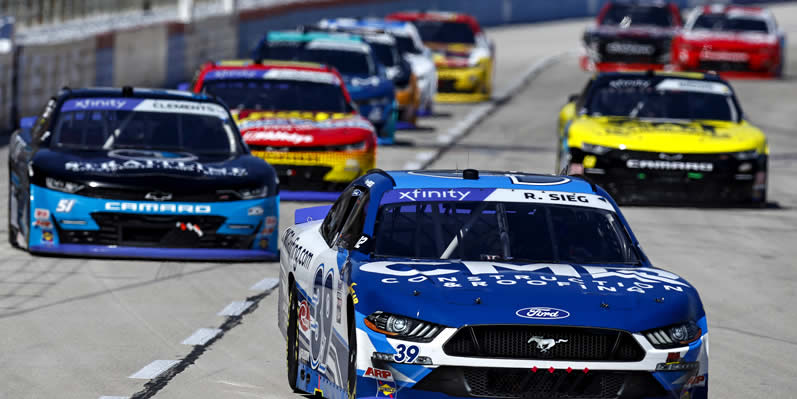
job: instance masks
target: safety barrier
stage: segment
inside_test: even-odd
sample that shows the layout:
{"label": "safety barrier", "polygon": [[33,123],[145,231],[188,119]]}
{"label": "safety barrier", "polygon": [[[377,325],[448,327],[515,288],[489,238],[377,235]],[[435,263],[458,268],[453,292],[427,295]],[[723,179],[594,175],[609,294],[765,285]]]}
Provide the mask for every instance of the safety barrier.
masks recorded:
{"label": "safety barrier", "polygon": [[[299,24],[310,24],[322,18],[353,16],[382,16],[395,11],[410,9],[438,9],[464,12],[474,15],[486,26],[544,21],[595,15],[606,0],[557,0],[554,5],[551,0],[272,0],[269,6],[236,10],[223,7],[224,12],[186,14],[178,9],[174,16],[152,15],[150,22],[120,29],[112,29],[85,34],[59,35],[57,27],[46,30],[46,40],[26,38],[15,42],[13,19],[0,17],[0,132],[10,129],[19,117],[37,114],[50,96],[63,86],[77,87],[92,86],[123,86],[174,87],[179,82],[188,80],[204,61],[246,56],[267,30],[291,28]],[[675,0],[683,8],[703,4],[706,0]],[[734,0],[733,3],[755,3],[761,0]]]}

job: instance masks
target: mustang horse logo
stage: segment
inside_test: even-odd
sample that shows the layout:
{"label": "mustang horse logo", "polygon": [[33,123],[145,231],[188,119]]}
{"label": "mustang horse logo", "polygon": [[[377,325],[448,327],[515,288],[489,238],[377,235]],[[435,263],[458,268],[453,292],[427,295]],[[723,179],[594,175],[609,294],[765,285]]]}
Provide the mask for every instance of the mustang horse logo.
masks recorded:
{"label": "mustang horse logo", "polygon": [[538,336],[533,336],[526,342],[529,343],[535,342],[540,352],[546,352],[557,344],[560,343],[565,343],[569,340],[561,339],[556,340],[554,339],[548,339]]}

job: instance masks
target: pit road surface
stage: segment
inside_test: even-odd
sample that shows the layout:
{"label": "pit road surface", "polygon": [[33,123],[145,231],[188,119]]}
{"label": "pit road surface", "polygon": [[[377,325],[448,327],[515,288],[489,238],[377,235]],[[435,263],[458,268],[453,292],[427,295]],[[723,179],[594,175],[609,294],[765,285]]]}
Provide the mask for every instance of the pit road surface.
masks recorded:
{"label": "pit road surface", "polygon": [[[277,263],[196,263],[38,258],[8,247],[6,236],[6,207],[1,207],[3,232],[0,243],[0,398],[90,398],[155,394],[156,398],[293,398],[285,378],[285,344],[276,327],[276,291],[264,297],[252,311],[164,385],[144,390],[147,380],[127,378],[154,361],[185,359],[193,349],[180,343],[200,327],[219,328],[226,319],[216,314],[229,304],[261,293],[249,288],[266,277],[278,277]],[[771,151],[769,209],[708,209],[629,207],[622,209],[654,264],[680,274],[698,288],[707,311],[711,338],[710,395],[714,398],[793,398],[797,389],[797,312],[797,115],[794,111],[797,80],[791,76],[781,81],[733,81],[747,116],[769,136]],[[487,31],[497,46],[496,94],[504,92],[536,61],[571,50],[542,71],[513,98],[432,163],[431,168],[463,168],[500,169],[550,173],[554,171],[556,114],[568,95],[579,91],[589,76],[577,68],[576,50],[586,20],[505,27]],[[398,134],[399,146],[379,149],[379,167],[393,169],[434,157],[441,148],[439,139],[480,105],[437,106],[437,116],[421,120],[422,129]],[[797,43],[797,5],[774,7],[780,24]],[[307,204],[282,203],[281,229],[292,223],[294,210]],[[786,73],[797,77],[797,58],[791,58]],[[2,181],[1,191],[7,194],[7,180]],[[796,44],[786,54],[797,56]],[[7,159],[7,148],[1,149],[0,158]]]}

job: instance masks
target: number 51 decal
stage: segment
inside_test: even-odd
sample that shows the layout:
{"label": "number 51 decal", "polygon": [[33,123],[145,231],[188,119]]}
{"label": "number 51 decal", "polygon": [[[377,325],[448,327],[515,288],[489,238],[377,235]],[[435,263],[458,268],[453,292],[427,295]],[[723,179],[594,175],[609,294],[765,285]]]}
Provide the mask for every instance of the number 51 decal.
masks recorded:
{"label": "number 51 decal", "polygon": [[419,348],[414,345],[407,346],[403,344],[399,344],[396,348],[398,352],[394,356],[394,361],[401,363],[413,363],[418,356],[419,352]]}

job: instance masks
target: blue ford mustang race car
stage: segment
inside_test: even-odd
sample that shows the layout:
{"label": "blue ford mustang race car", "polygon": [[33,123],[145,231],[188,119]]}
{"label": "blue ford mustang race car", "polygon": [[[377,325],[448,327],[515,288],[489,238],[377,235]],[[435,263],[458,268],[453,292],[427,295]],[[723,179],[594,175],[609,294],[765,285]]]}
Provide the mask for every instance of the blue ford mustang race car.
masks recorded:
{"label": "blue ford mustang race car", "polygon": [[469,171],[372,172],[354,181],[332,206],[296,210],[296,223],[282,237],[279,325],[287,340],[287,373],[291,388],[332,398],[649,398],[707,398],[708,344],[706,317],[697,291],[681,277],[652,266],[613,200],[604,190],[576,177]]}
{"label": "blue ford mustang race car", "polygon": [[361,115],[366,118],[374,125],[380,144],[393,144],[398,116],[398,107],[395,96],[395,87],[392,80],[387,75],[385,67],[379,62],[370,45],[359,36],[339,33],[287,31],[274,31],[268,33],[261,41],[253,53],[253,58],[257,60],[282,60],[305,61],[328,65],[336,68],[343,78],[346,86]]}
{"label": "blue ford mustang race car", "polygon": [[115,257],[195,259],[272,259],[278,256],[277,244],[279,199],[275,171],[265,161],[250,155],[227,108],[216,99],[182,92],[126,88],[120,89],[65,89],[50,100],[39,118],[24,118],[21,129],[11,137],[9,149],[9,243],[34,253]]}

